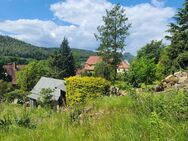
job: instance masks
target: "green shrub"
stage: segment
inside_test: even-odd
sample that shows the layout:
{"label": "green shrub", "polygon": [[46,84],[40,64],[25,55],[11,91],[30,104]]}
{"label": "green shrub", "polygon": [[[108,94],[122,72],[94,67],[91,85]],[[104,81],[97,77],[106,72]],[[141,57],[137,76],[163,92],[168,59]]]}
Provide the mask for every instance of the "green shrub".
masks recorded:
{"label": "green shrub", "polygon": [[156,70],[156,65],[153,60],[150,60],[146,58],[138,58],[140,59],[136,59],[131,63],[129,71],[126,73],[125,74],[125,80],[129,83],[134,87],[140,87],[141,82],[142,83],[145,83],[146,85],[151,84],[156,80],[156,74],[155,76]]}
{"label": "green shrub", "polygon": [[129,90],[133,87],[131,85],[126,82],[122,81],[116,81],[114,85],[120,89],[123,90]]}
{"label": "green shrub", "polygon": [[52,95],[50,94],[54,91],[50,89],[47,89],[43,88],[40,92],[40,97],[38,99],[39,104],[43,107],[45,108],[49,108],[51,104],[52,100]]}
{"label": "green shrub", "polygon": [[18,103],[22,103],[23,104],[27,95],[29,92],[27,92],[20,90],[16,89],[18,90],[15,90],[5,94],[4,96],[4,100],[9,102],[13,102],[15,100],[13,99],[18,99]]}
{"label": "green shrub", "polygon": [[27,128],[31,129],[36,128],[36,126],[31,119],[30,115],[28,113],[24,112],[23,115],[20,116],[15,118],[15,122],[17,126],[18,124],[18,126]]}
{"label": "green shrub", "polygon": [[5,114],[0,120],[0,129],[1,129],[7,132],[12,124],[12,122],[9,116],[5,116]]}
{"label": "green shrub", "polygon": [[11,92],[13,89],[12,85],[11,84],[11,83],[6,82],[2,80],[0,80],[0,102],[3,98],[4,100],[5,93]]}
{"label": "green shrub", "polygon": [[108,94],[109,86],[110,88],[110,83],[106,80],[102,78],[90,77],[84,77],[74,76],[76,77],[71,77],[66,79],[67,97],[67,101],[68,105],[72,105],[76,103],[85,102],[87,99],[94,98],[104,95],[106,95]]}
{"label": "green shrub", "polygon": [[188,120],[188,91],[186,90],[177,90],[179,91],[172,90],[174,91],[165,92],[157,95],[151,92],[149,94],[148,92],[140,94],[136,93],[132,93],[130,96],[134,99],[135,103],[134,104],[135,111],[139,113],[136,114],[138,114],[150,115],[150,113],[155,112],[161,117],[171,120],[181,121],[185,121]]}

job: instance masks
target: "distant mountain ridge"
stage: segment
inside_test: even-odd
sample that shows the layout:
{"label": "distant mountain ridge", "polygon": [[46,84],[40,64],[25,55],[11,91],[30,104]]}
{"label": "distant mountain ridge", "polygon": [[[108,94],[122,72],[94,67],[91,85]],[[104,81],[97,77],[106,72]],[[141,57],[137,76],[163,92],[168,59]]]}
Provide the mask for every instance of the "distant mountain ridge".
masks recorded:
{"label": "distant mountain ridge", "polygon": [[135,56],[128,52],[126,52],[123,54],[123,58],[129,62],[130,63],[135,57]]}

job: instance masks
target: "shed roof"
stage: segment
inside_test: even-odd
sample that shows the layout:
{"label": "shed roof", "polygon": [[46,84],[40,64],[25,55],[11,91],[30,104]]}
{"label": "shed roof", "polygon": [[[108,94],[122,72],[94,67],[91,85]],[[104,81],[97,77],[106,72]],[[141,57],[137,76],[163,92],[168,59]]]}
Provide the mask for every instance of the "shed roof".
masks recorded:
{"label": "shed roof", "polygon": [[60,90],[65,91],[66,93],[65,81],[63,80],[56,79],[52,78],[42,77],[41,78],[32,90],[31,92],[33,93],[27,97],[37,100],[40,95],[41,90],[44,89],[50,89],[54,92],[51,93],[54,99],[57,100],[59,98],[60,94]]}

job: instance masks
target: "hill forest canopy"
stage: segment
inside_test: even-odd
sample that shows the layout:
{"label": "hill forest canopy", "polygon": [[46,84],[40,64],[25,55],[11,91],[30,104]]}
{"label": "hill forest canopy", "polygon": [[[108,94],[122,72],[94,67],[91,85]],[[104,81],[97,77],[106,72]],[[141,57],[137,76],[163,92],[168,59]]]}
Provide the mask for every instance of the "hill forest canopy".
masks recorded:
{"label": "hill forest canopy", "polygon": [[[60,48],[48,48],[35,46],[25,42],[21,41],[17,39],[12,38],[8,36],[4,36],[0,35],[0,57],[5,58],[15,58],[11,60],[14,60],[19,63],[27,63],[29,59],[30,60],[46,60],[51,54],[59,49]],[[94,55],[95,53],[95,52],[87,50],[78,49],[74,49],[74,48],[70,50],[72,50],[74,58],[75,58],[77,67],[80,67],[87,59],[90,55]],[[21,61],[22,60],[26,60],[25,61]],[[17,60],[21,60],[19,61]],[[4,57],[5,56],[7,57]]]}

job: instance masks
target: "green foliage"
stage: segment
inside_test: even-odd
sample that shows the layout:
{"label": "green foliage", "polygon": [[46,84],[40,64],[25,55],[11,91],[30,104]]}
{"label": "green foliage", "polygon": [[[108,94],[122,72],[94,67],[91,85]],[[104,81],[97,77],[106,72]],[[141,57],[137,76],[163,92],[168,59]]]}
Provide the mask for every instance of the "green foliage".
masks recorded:
{"label": "green foliage", "polygon": [[[170,70],[168,74],[169,74],[171,70],[173,72],[180,69],[185,68],[188,66],[187,60],[183,54],[188,51],[188,28],[187,24],[188,18],[188,1],[186,0],[185,1],[183,8],[179,9],[177,13],[174,18],[176,22],[171,23],[170,26],[169,32],[171,33],[171,36],[167,36],[167,40],[168,38],[171,42],[171,44],[167,49],[167,53],[169,60],[169,65],[167,66],[167,64],[162,64],[168,67],[166,68]],[[177,62],[180,61],[181,59],[181,62]]]}
{"label": "green foliage", "polygon": [[112,78],[114,70],[113,70],[111,65],[103,61],[103,62],[98,63],[95,65],[94,72],[94,76],[99,77],[100,77],[104,78],[108,80],[112,80]]}
{"label": "green foliage", "polygon": [[125,74],[125,78],[132,86],[136,87],[140,87],[140,84],[143,83],[148,84],[152,84],[156,79],[156,65],[153,60],[150,60],[146,58],[139,58],[141,59],[136,59],[131,63],[129,71],[126,73]]}
{"label": "green foliage", "polygon": [[3,131],[7,132],[12,124],[12,122],[9,116],[3,116],[0,120],[0,129],[3,129]]}
{"label": "green foliage", "polygon": [[47,76],[45,77],[51,76],[51,70],[47,61],[34,61],[36,62],[31,62],[23,69],[17,73],[17,81],[18,85],[21,89],[22,90],[26,91],[30,91],[42,76]]}
{"label": "green foliage", "polygon": [[165,49],[161,55],[159,62],[157,65],[157,68],[156,75],[159,80],[162,79],[167,75],[171,73],[173,73],[174,69],[172,70],[171,66],[173,66],[171,63],[171,61],[169,61],[169,56],[167,54],[167,50]]}
{"label": "green foliage", "polygon": [[67,79],[66,80],[66,85],[67,91],[66,96],[68,105],[74,105],[76,103],[82,103],[87,101],[88,99],[93,98],[94,98],[109,94],[108,93],[108,90],[110,86],[110,83],[106,80],[102,78],[88,77],[84,77],[74,76],[76,77],[71,77]]}
{"label": "green foliage", "polygon": [[160,118],[163,117],[164,119],[168,119],[170,121],[187,121],[188,119],[188,104],[187,106],[188,94],[187,96],[188,91],[187,90],[183,90],[175,91],[177,90],[172,90],[172,91],[161,93],[160,95],[156,95],[153,93],[149,93],[147,92],[140,95],[138,93],[133,96],[133,99],[135,99],[135,107],[137,112],[139,112],[136,114],[142,114],[149,115],[153,112],[156,112],[157,114]]}
{"label": "green foliage", "polygon": [[31,129],[36,128],[36,126],[32,120],[30,116],[27,112],[25,112],[19,117],[15,117],[15,121],[16,125],[19,125],[17,126],[27,128]]}
{"label": "green foliage", "polygon": [[164,48],[164,44],[163,46],[162,41],[151,41],[151,43],[149,43],[138,51],[137,57],[138,59],[144,57],[148,59],[155,60],[153,61],[157,64],[159,61],[159,59]]}
{"label": "green foliage", "polygon": [[130,90],[132,88],[131,85],[126,82],[122,81],[116,81],[114,85],[120,89],[123,90]]}
{"label": "green foliage", "polygon": [[43,48],[32,45],[16,39],[6,36],[0,36],[0,52],[1,56],[12,56],[17,57],[30,58],[39,60],[44,59],[46,59],[50,53],[50,50],[52,52],[50,49]]}
{"label": "green foliage", "polygon": [[176,67],[182,69],[187,69],[188,67],[187,63],[188,65],[188,51],[185,52],[180,54],[179,54],[175,61],[176,63]]}
{"label": "green foliage", "polygon": [[57,52],[53,55],[51,56],[49,60],[50,64],[50,65],[53,69],[54,71],[54,75],[56,78],[63,79],[67,77],[74,76],[76,72],[75,64],[74,63],[74,59],[72,55],[72,53],[69,46],[68,40],[65,37],[64,39],[58,52]]}
{"label": "green foliage", "polygon": [[16,90],[9,92],[4,95],[4,100],[8,102],[12,102],[16,99],[18,99],[18,103],[23,104],[25,101],[26,96],[27,98],[28,93],[22,90],[16,89]]}
{"label": "green foliage", "polygon": [[92,51],[80,49],[73,49],[72,47],[71,51],[72,49],[72,54],[75,61],[75,64],[76,68],[82,68],[82,67],[85,63],[89,56],[96,55],[96,53]]}
{"label": "green foliage", "polygon": [[128,30],[130,26],[130,24],[127,24],[128,17],[127,19],[125,12],[125,10],[119,5],[121,4],[117,4],[110,10],[106,10],[106,14],[107,15],[103,16],[104,25],[99,26],[97,29],[99,33],[99,35],[95,34],[96,39],[100,41],[100,45],[98,49],[97,50],[99,55],[103,58],[105,62],[113,66],[114,70],[114,75],[113,80],[117,79],[116,78],[116,72],[118,64],[120,63],[123,55],[122,52],[125,46],[125,40],[128,35]]}
{"label": "green foliage", "polygon": [[41,106],[45,108],[49,108],[51,104],[52,100],[52,96],[51,93],[54,92],[50,89],[42,89],[40,93],[40,97],[39,97],[38,101]]}
{"label": "green foliage", "polygon": [[5,98],[5,94],[10,92],[14,89],[11,84],[11,83],[6,82],[2,80],[0,80],[0,101],[4,99]]}

